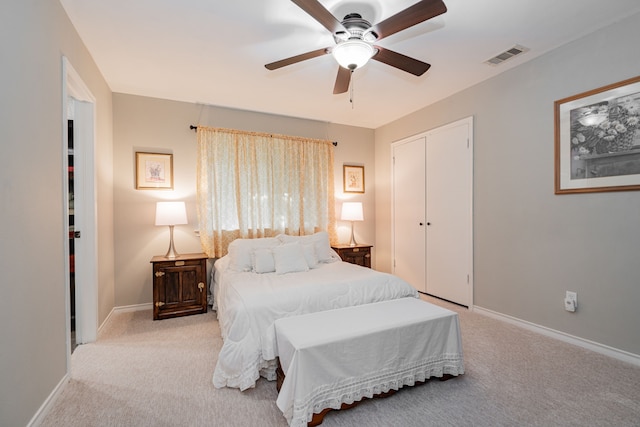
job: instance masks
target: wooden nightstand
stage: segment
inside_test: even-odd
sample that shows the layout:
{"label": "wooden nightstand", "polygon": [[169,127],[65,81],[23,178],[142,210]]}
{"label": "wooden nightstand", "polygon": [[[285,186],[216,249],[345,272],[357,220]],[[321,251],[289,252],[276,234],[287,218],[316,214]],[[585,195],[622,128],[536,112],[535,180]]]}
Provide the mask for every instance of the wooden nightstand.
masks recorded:
{"label": "wooden nightstand", "polygon": [[331,246],[336,251],[343,261],[366,267],[371,268],[371,251],[372,245],[366,245],[360,244],[353,246],[346,244]]}
{"label": "wooden nightstand", "polygon": [[203,253],[181,255],[174,259],[170,259],[163,256],[154,256],[151,260],[153,267],[153,319],[157,320],[174,317],[203,313],[207,313],[206,265],[207,255]]}

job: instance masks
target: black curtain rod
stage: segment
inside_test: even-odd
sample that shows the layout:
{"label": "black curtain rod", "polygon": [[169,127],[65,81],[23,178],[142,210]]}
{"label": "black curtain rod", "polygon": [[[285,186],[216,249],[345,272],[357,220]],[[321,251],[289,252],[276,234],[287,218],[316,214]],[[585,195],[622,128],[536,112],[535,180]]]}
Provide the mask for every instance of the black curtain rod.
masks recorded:
{"label": "black curtain rod", "polygon": [[[190,129],[196,131],[197,131],[198,127],[199,126],[194,125],[190,125]],[[332,142],[333,146],[337,147],[338,143],[337,141],[334,141]]]}
{"label": "black curtain rod", "polygon": [[[190,129],[193,131],[197,132],[198,130],[198,126],[192,125],[190,125],[189,128]],[[336,147],[338,146],[338,141],[331,141],[331,142],[335,148]]]}

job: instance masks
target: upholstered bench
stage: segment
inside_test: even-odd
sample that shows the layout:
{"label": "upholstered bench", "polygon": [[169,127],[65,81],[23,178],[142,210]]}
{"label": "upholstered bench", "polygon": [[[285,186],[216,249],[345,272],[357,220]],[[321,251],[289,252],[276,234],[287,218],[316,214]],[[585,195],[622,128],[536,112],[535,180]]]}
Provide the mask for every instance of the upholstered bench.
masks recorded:
{"label": "upholstered bench", "polygon": [[464,373],[462,347],[457,313],[415,298],[393,300],[278,319],[275,324],[280,367],[279,394],[276,403],[291,426],[318,425],[327,411],[351,406],[362,399],[387,394],[402,387],[425,381],[431,377],[456,376]]}

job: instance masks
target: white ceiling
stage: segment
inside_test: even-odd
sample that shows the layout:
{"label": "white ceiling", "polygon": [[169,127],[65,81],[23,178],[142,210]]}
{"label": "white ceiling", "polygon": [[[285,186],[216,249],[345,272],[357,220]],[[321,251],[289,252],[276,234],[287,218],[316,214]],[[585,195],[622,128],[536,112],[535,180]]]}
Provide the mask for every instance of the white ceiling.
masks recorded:
{"label": "white ceiling", "polygon": [[[444,0],[449,11],[444,14],[381,40],[378,45],[432,64],[432,68],[420,78],[374,60],[353,75],[353,103],[349,102],[350,94],[332,95],[338,66],[330,54],[269,72],[264,64],[334,44],[332,34],[289,0],[60,0],[111,89],[115,92],[256,111],[370,128],[376,128],[507,70],[559,46],[640,11],[640,0]],[[319,0],[340,21],[347,13],[358,12],[373,25],[409,6],[416,0]],[[485,61],[517,44],[531,50],[498,66],[485,65]]]}

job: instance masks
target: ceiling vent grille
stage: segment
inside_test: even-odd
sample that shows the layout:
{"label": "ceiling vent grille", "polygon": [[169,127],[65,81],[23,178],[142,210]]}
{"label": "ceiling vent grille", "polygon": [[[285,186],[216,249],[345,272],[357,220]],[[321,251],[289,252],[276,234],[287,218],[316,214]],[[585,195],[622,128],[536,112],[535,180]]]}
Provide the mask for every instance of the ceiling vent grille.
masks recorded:
{"label": "ceiling vent grille", "polygon": [[521,54],[529,51],[529,48],[519,45],[515,45],[515,46],[491,58],[484,63],[494,66],[498,65],[512,58]]}

